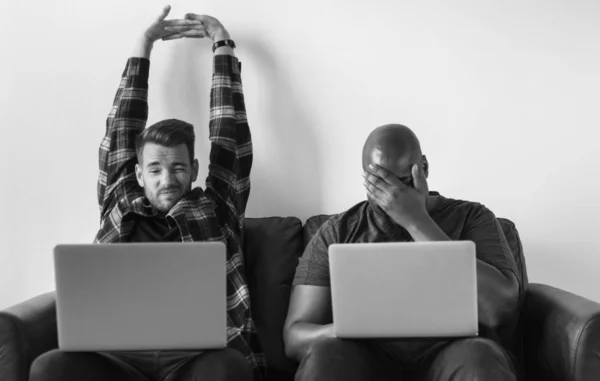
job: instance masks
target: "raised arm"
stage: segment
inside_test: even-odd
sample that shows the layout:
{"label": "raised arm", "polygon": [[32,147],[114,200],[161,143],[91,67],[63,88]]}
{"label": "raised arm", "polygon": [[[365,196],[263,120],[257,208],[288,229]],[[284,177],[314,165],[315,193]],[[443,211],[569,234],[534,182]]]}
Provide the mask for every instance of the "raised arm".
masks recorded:
{"label": "raised arm", "polygon": [[[213,68],[212,85],[210,95],[210,109],[209,138],[211,142],[211,147],[209,159],[209,172],[206,182],[206,192],[209,197],[213,198],[226,213],[219,216],[233,229],[240,232],[243,226],[244,215],[250,191],[250,173],[253,159],[251,134],[246,115],[246,111],[241,78],[241,65],[235,55],[232,47],[225,45],[217,48],[213,60]],[[231,39],[229,33],[219,21],[213,17],[205,15],[187,14],[186,19],[201,21],[205,31],[205,35],[212,39],[214,43]],[[197,31],[190,31],[181,35],[196,35]]]}
{"label": "raised arm", "polygon": [[240,71],[241,65],[233,55],[223,52],[232,48],[218,48],[214,60],[213,82],[211,92],[210,133],[211,149],[210,153],[209,174],[206,181],[207,190],[222,204],[230,211],[228,222],[230,227],[242,229],[246,207],[250,192],[250,175],[253,158],[253,150],[250,130],[247,120]]}
{"label": "raised arm", "polygon": [[106,120],[106,131],[101,143],[99,151],[99,175],[97,187],[98,195],[98,201],[102,219],[123,197],[144,195],[135,178],[135,165],[137,161],[135,149],[135,141],[138,135],[144,130],[148,115],[148,80],[150,63],[149,58],[155,41],[174,34],[164,28],[170,26],[177,26],[181,28],[189,28],[200,23],[192,20],[165,20],[171,9],[167,5],[155,21],[137,38],[131,56],[128,60],[115,96],[112,108]]}

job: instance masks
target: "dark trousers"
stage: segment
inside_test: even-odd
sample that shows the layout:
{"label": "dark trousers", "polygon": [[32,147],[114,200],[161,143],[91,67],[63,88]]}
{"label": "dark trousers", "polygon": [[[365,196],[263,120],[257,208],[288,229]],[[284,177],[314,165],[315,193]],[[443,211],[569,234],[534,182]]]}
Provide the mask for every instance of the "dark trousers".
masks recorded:
{"label": "dark trousers", "polygon": [[517,381],[516,368],[513,358],[495,342],[482,338],[469,338],[452,341],[438,342],[392,342],[388,341],[328,339],[315,343],[304,357],[296,374],[295,381],[407,381],[474,381],[478,380],[493,381]]}
{"label": "dark trousers", "polygon": [[253,377],[251,367],[241,353],[228,347],[227,349],[201,352],[181,351],[90,352],[66,352],[55,350],[43,354],[34,361],[31,368],[30,381],[235,381],[251,381]]}

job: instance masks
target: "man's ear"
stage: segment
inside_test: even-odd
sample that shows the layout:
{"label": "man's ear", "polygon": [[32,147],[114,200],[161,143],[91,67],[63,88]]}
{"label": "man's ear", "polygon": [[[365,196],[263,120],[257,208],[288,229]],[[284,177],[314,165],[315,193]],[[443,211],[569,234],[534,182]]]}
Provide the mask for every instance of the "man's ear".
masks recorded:
{"label": "man's ear", "polygon": [[199,168],[199,164],[197,159],[194,159],[193,163],[192,164],[192,183],[196,181],[197,179]]}
{"label": "man's ear", "polygon": [[429,164],[425,155],[423,155],[422,158],[422,169],[424,173],[424,177],[427,179],[429,175]]}
{"label": "man's ear", "polygon": [[138,164],[135,165],[136,178],[139,185],[139,186],[143,188],[144,187],[144,183],[143,179],[141,166]]}

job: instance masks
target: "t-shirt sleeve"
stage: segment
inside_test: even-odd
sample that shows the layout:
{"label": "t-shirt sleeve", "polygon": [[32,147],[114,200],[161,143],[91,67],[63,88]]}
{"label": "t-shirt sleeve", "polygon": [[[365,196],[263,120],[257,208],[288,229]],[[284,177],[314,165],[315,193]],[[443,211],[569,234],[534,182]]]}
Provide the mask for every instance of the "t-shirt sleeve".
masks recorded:
{"label": "t-shirt sleeve", "polygon": [[476,255],[478,259],[500,270],[508,270],[517,275],[517,269],[514,257],[500,224],[493,212],[482,206],[467,220],[464,239],[473,241],[476,246]]}
{"label": "t-shirt sleeve", "polygon": [[318,230],[310,241],[305,249],[296,269],[293,285],[306,285],[330,287],[330,276],[329,267],[328,248],[330,244],[335,243],[335,232],[333,222],[328,219]]}

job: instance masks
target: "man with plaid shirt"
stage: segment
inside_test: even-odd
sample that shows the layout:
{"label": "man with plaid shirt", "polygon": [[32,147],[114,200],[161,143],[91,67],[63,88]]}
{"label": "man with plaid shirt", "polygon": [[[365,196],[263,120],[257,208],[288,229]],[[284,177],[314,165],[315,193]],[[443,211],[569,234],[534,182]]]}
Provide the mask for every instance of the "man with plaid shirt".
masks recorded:
{"label": "man with plaid shirt", "polygon": [[[227,31],[217,19],[205,15],[187,14],[183,20],[165,20],[171,8],[167,6],[136,43],[133,54],[128,60],[107,122],[106,131],[99,150],[100,173],[98,183],[98,198],[101,214],[101,224],[95,243],[188,241],[223,241],[227,248],[227,327],[228,349],[200,352],[186,351],[73,353],[55,350],[45,354],[33,362],[31,380],[141,381],[160,380],[178,381],[189,380],[262,380],[265,365],[250,312],[250,298],[244,270],[241,236],[244,226],[244,216],[250,190],[250,174],[252,162],[252,142],[246,115],[240,72],[241,66],[234,53],[235,46]],[[210,103],[209,137],[211,142],[209,171],[205,190],[191,187],[198,174],[198,162],[194,157],[194,130],[191,124],[175,119],[164,120],[145,129],[148,113],[147,101],[150,52],[155,41],[176,39],[184,37],[199,38],[207,37],[213,39],[214,67]]]}

